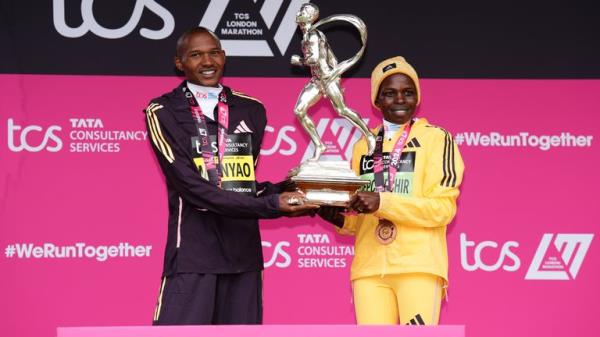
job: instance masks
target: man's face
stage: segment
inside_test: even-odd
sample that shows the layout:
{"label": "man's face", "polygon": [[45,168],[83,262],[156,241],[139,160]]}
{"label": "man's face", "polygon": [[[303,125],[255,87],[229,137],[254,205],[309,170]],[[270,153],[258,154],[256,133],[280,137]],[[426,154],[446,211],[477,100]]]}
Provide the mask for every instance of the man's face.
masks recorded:
{"label": "man's face", "polygon": [[187,37],[183,42],[180,49],[179,55],[175,57],[175,64],[177,68],[184,73],[187,80],[192,83],[199,85],[210,87],[217,87],[222,77],[225,63],[225,52],[221,49],[219,44],[211,34],[207,33],[194,33]]}
{"label": "man's face", "polygon": [[393,74],[385,79],[381,84],[375,105],[380,108],[386,121],[396,124],[403,124],[409,121],[416,111],[417,99],[417,91],[414,83],[412,79],[406,75],[402,74]]}

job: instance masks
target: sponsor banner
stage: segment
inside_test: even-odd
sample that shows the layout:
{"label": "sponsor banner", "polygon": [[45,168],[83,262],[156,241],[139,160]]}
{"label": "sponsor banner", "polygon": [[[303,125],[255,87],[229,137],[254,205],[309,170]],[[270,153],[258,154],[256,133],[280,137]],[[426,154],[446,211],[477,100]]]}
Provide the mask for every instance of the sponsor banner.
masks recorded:
{"label": "sponsor banner", "polygon": [[[528,280],[574,280],[586,256],[588,250],[594,237],[594,233],[577,234],[571,233],[567,234],[563,233],[556,234],[550,233],[544,233],[542,239],[532,258],[524,278]],[[495,241],[487,240],[478,243],[467,239],[466,233],[460,233],[460,242],[461,265],[464,270],[472,272],[479,270],[490,272],[501,270],[513,273],[521,269],[521,259],[516,252],[520,244],[516,241],[507,241],[501,245]],[[498,259],[493,264],[486,264],[482,258],[484,248],[499,251]]]}
{"label": "sponsor banner", "polygon": [[[67,126],[52,125],[45,128],[36,124],[26,126],[18,125],[12,118],[8,118],[7,122],[8,142],[8,147],[10,151],[15,152],[27,151],[28,152],[37,152],[41,151],[56,152],[63,150],[64,145],[67,151],[76,153],[99,152],[109,153],[120,152],[123,142],[134,141],[146,141],[148,133],[144,130],[106,130],[101,118],[69,118],[67,122],[63,120],[57,122]],[[30,144],[32,138],[41,138],[40,144]],[[60,133],[68,134],[65,138],[66,145],[62,138],[57,135]],[[34,134],[39,132],[39,136]]]}
{"label": "sponsor banner", "polygon": [[485,147],[509,147],[516,148],[523,147],[536,148],[543,151],[547,151],[554,148],[567,147],[591,147],[594,137],[593,135],[573,135],[568,132],[563,132],[553,135],[533,135],[528,132],[519,132],[515,134],[502,134],[498,132],[489,132],[487,135],[480,132],[463,132],[458,133],[454,136],[455,140],[458,145]]}
{"label": "sponsor banner", "polygon": [[274,243],[267,241],[262,242],[263,249],[266,253],[265,262],[265,267],[311,269],[346,269],[351,264],[352,256],[354,256],[354,246],[347,244],[338,244],[332,236],[336,235],[329,232],[321,233],[296,233],[294,238],[289,241],[281,241]]}
{"label": "sponsor banner", "polygon": [[[368,26],[368,40],[366,52],[360,63],[347,76],[369,77],[372,69],[381,59],[401,54],[415,65],[422,77],[431,78],[600,78],[600,50],[597,46],[598,19],[592,13],[598,13],[594,3],[589,4],[560,2],[551,4],[532,2],[520,3],[517,10],[500,2],[480,2],[476,4],[441,3],[437,1],[387,2],[372,6],[361,0],[348,0],[343,3],[321,0],[216,0],[194,1],[138,0],[111,2],[87,0],[51,0],[42,5],[24,1],[11,1],[2,8],[3,18],[0,22],[0,43],[3,47],[0,73],[131,75],[172,75],[176,40],[186,29],[201,25],[212,29],[220,38],[229,59],[227,69],[229,76],[290,77],[307,76],[310,70],[290,65],[290,56],[301,53],[301,34],[295,23],[295,15],[303,2],[316,3],[320,9],[320,18],[338,14],[352,14],[361,18]],[[338,21],[321,27],[339,62],[352,57],[361,47],[359,34],[351,25]],[[403,27],[410,27],[410,34],[399,36],[395,33]],[[398,15],[402,15],[402,25],[398,25]]]}
{"label": "sponsor banner", "polygon": [[7,245],[5,249],[5,257],[8,259],[14,258],[23,259],[66,259],[87,258],[94,259],[99,262],[103,262],[110,258],[149,257],[152,249],[152,245],[132,245],[127,242],[114,245],[100,245],[96,246],[87,244],[84,242],[79,242],[69,245],[58,245],[51,243],[36,244],[32,243],[17,243]]}
{"label": "sponsor banner", "polygon": [[[148,142],[142,110],[150,99],[179,85],[179,77],[163,77],[0,75],[4,98],[0,102],[0,237],[2,281],[6,304],[0,311],[6,323],[0,330],[6,336],[53,337],[56,326],[149,325],[159,287],[166,231],[167,213],[165,183]],[[556,80],[425,80],[421,84],[423,98],[418,115],[454,134],[456,142],[463,135],[461,150],[466,167],[457,216],[448,228],[449,276],[448,302],[443,303],[441,323],[467,325],[473,335],[497,336],[518,335],[535,325],[540,335],[571,335],[572,328],[563,322],[589,322],[596,317],[583,303],[598,299],[597,284],[600,280],[598,245],[596,237],[599,220],[595,192],[599,187],[596,167],[600,164],[595,140],[600,133],[598,118],[600,81]],[[352,237],[338,236],[330,225],[317,218],[306,217],[260,221],[264,256],[264,321],[268,324],[354,324],[350,270],[354,251]],[[247,154],[241,140],[231,141],[230,153],[236,174],[277,182],[285,177],[289,169],[312,155],[310,142],[291,110],[307,79],[230,77],[225,84],[261,100],[266,107],[268,121],[256,172],[243,172]],[[321,101],[309,113],[328,147],[330,159],[350,160],[354,142],[360,137],[346,120],[336,115],[327,99]],[[370,82],[366,79],[343,80],[348,105],[359,111],[372,128],[380,124],[381,116],[369,103]],[[503,146],[468,145],[466,136],[476,134],[494,139],[494,134],[522,139],[522,133],[539,138],[538,144],[499,141]],[[417,161],[408,150],[400,162],[399,191],[410,195],[412,165]],[[591,325],[576,331],[579,336],[595,336],[600,332]],[[240,124],[231,130],[242,138],[248,127]],[[371,170],[368,158],[363,159],[365,175]],[[572,146],[560,146],[563,133]],[[578,146],[580,137],[590,145]],[[541,148],[545,135],[549,148]],[[24,317],[37,317],[35,325]],[[409,139],[408,147],[420,146]],[[560,145],[552,145],[556,135]],[[512,317],[508,326],[504,317]]]}

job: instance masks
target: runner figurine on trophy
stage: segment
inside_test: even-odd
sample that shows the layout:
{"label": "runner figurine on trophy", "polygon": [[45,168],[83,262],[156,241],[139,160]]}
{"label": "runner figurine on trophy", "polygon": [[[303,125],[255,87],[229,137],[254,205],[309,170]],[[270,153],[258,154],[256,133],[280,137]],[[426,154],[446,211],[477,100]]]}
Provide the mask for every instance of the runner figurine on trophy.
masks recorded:
{"label": "runner figurine on trophy", "polygon": [[[302,90],[294,108],[294,113],[315,146],[315,153],[313,157],[290,171],[289,176],[305,194],[308,201],[320,204],[345,207],[353,193],[368,182],[359,178],[350,168],[350,163],[343,161],[319,161],[320,157],[327,148],[320,138],[313,122],[307,115],[307,110],[323,97],[327,97],[338,114],[348,120],[361,131],[367,140],[369,154],[374,153],[376,137],[370,130],[357,112],[346,106],[340,76],[361,58],[366,46],[367,33],[366,26],[360,18],[352,15],[336,15],[330,16],[315,23],[320,14],[317,5],[306,3],[301,6],[296,16],[296,22],[303,33],[302,44],[303,59],[297,55],[292,56],[291,61],[293,65],[310,67],[312,77]],[[333,21],[344,21],[350,23],[356,27],[360,33],[362,45],[359,51],[351,58],[338,63],[336,58],[323,33],[316,28]]]}

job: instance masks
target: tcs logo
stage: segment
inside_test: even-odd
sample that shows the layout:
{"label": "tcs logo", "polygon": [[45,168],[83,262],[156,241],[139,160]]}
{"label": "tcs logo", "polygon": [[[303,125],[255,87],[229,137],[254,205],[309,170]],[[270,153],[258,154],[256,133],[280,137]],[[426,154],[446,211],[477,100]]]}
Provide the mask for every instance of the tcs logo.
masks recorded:
{"label": "tcs logo", "polygon": [[[577,276],[593,239],[594,234],[566,233],[555,234],[551,233],[544,233],[524,278],[528,280],[574,280]],[[520,245],[515,241],[508,241],[501,245],[493,241],[483,241],[479,243],[468,240],[465,233],[460,233],[460,242],[461,264],[466,271],[475,271],[479,269],[489,272],[496,271],[501,268],[506,271],[513,272],[517,271],[521,265],[521,261],[514,251]],[[482,253],[484,249],[490,253],[494,253],[498,256],[495,262],[491,263],[485,263],[482,258]],[[473,263],[469,262],[471,255]]]}
{"label": "tcs logo", "polygon": [[[241,3],[242,1],[219,0],[201,1],[197,13],[205,12],[197,25],[206,27],[219,35],[227,35],[226,28],[223,34],[223,26],[219,32],[219,24],[227,14],[227,10],[231,5],[235,16],[232,24],[250,24],[260,21],[265,22],[267,31],[263,34],[261,29],[259,34],[255,35],[248,39],[243,38],[221,39],[222,48],[227,50],[227,56],[250,56],[273,57],[274,53],[270,46],[270,41],[277,46],[283,57],[294,35],[296,29],[295,16],[290,14],[297,12],[305,1],[287,1],[267,0],[258,3],[254,0],[254,5]],[[155,0],[137,0],[126,23],[118,28],[106,27],[100,24],[104,18],[97,19],[99,13],[94,13],[94,0],[69,1],[70,10],[66,9],[66,0],[53,0],[53,21],[56,31],[61,35],[68,38],[80,38],[89,32],[104,39],[119,39],[127,36],[137,29],[143,16],[156,18],[160,29],[154,29],[143,27],[139,29],[139,33],[142,37],[153,40],[160,40],[170,37],[176,25],[175,18],[171,12],[160,4]],[[81,24],[74,26],[69,25],[66,18],[72,16],[80,11]],[[253,18],[247,10],[248,5],[254,7],[257,17]],[[125,2],[130,5],[133,1]]]}
{"label": "tcs logo", "polygon": [[286,268],[290,266],[291,262],[291,257],[287,251],[283,248],[289,248],[291,244],[287,241],[282,241],[275,243],[275,245],[268,241],[262,241],[263,252],[265,258],[269,256],[271,257],[264,261],[264,267],[268,268],[274,265],[275,266],[281,268]]}
{"label": "tcs logo", "polygon": [[[269,148],[262,148],[260,154],[264,156],[269,156],[278,153],[285,156],[290,156],[296,153],[297,145],[295,141],[291,138],[290,134],[294,134],[296,131],[295,127],[289,125],[285,125],[279,129],[275,143]],[[267,125],[264,131],[270,133],[275,133],[276,129],[271,126]]]}
{"label": "tcs logo", "polygon": [[[54,132],[61,131],[61,127],[55,125],[48,127],[45,131],[41,126],[35,125],[30,125],[25,127],[15,124],[12,118],[9,118],[7,123],[8,146],[11,151],[16,152],[20,152],[24,150],[31,152],[38,152],[44,149],[50,152],[57,152],[61,150],[63,145],[62,140]],[[28,135],[33,133],[43,133],[43,140],[37,145],[32,145],[28,139]]]}
{"label": "tcs logo", "polygon": [[[468,271],[475,271],[479,269],[490,272],[495,271],[501,268],[506,271],[514,272],[519,269],[521,262],[519,258],[510,248],[516,248],[520,245],[514,241],[508,241],[502,245],[498,258],[493,264],[486,264],[482,259],[482,251],[487,248],[495,250],[499,247],[498,243],[491,241],[483,241],[477,244],[473,241],[468,241],[465,233],[460,233],[461,266]],[[468,259],[469,251],[469,247],[474,247],[473,252],[473,263],[471,264]],[[505,265],[505,259],[510,260]]]}
{"label": "tcs logo", "polygon": [[82,23],[77,27],[68,26],[65,17],[65,0],[53,0],[53,21],[56,29],[63,37],[74,38],[80,37],[90,31],[96,35],[108,39],[116,39],[124,37],[131,33],[138,25],[142,16],[143,12],[147,9],[159,17],[163,24],[162,28],[158,30],[153,30],[146,28],[141,28],[139,32],[145,38],[156,40],[167,38],[173,32],[175,25],[175,21],[173,15],[165,8],[153,0],[136,0],[135,6],[127,23],[123,26],[119,28],[107,28],[99,24],[96,19],[93,10],[93,0],[82,0],[80,5]]}

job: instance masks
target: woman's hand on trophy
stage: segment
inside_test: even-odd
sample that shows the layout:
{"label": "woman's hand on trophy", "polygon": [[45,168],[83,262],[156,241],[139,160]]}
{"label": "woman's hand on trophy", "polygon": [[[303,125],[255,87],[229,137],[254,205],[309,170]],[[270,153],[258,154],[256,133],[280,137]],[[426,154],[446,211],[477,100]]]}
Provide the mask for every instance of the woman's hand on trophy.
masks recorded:
{"label": "woman's hand on trophy", "polygon": [[380,196],[378,192],[358,192],[350,199],[348,208],[354,210],[359,213],[372,213],[378,210],[380,205]]}
{"label": "woman's hand on trophy", "polygon": [[279,195],[279,207],[284,216],[289,217],[294,217],[303,216],[307,215],[314,216],[319,208],[319,205],[307,202],[304,193],[300,192],[284,192]]}

